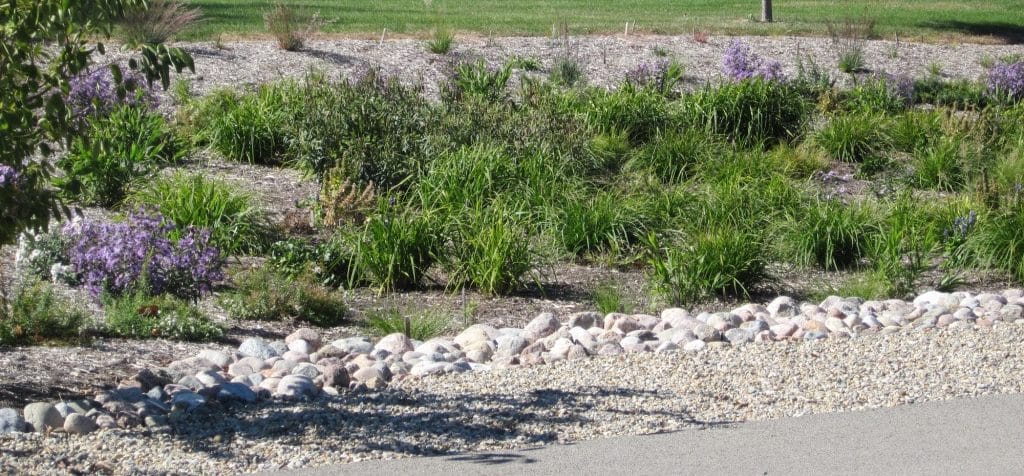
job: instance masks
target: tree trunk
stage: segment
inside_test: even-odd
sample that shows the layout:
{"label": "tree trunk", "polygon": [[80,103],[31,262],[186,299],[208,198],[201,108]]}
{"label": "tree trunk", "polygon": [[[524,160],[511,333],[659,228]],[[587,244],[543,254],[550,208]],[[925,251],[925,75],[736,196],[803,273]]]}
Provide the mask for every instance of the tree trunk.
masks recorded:
{"label": "tree trunk", "polygon": [[771,23],[773,21],[772,8],[772,0],[762,0],[762,11],[761,18],[763,22]]}

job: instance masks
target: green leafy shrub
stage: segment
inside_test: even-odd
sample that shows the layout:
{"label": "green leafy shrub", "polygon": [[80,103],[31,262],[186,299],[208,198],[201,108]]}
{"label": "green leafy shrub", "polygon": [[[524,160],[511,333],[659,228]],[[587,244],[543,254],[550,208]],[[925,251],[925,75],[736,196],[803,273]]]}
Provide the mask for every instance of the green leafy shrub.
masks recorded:
{"label": "green leafy shrub", "polygon": [[318,284],[307,278],[300,281],[297,290],[295,307],[297,319],[319,327],[331,327],[339,325],[348,317],[348,307],[342,294],[334,290]]}
{"label": "green leafy shrub", "polygon": [[379,213],[369,218],[366,223],[355,251],[357,269],[365,274],[366,278],[382,292],[387,291],[414,289],[418,286],[428,270],[438,259],[440,252],[439,230],[434,222],[427,216],[409,211],[399,211],[382,209]]}
{"label": "green leafy shrub", "polygon": [[281,88],[273,85],[261,85],[255,93],[240,95],[228,92],[219,94],[204,100],[197,110],[197,125],[200,140],[209,143],[212,148],[228,159],[251,163],[273,165],[281,162],[281,154],[285,151],[287,127],[290,123]]}
{"label": "green leafy shrub", "polygon": [[434,54],[443,55],[449,53],[454,45],[454,36],[451,31],[445,28],[438,28],[433,30],[432,36],[426,43],[426,47],[428,51]]}
{"label": "green leafy shrub", "polygon": [[298,89],[302,100],[295,100],[292,137],[289,155],[301,165],[321,176],[337,166],[351,182],[365,185],[371,183],[379,190],[388,190],[407,183],[408,178],[433,157],[433,151],[429,148],[428,135],[431,125],[436,124],[435,111],[416,88],[403,86],[396,78],[383,78],[378,71],[372,71],[356,81]]}
{"label": "green leafy shrub", "polygon": [[219,303],[231,319],[250,320],[275,321],[292,318],[322,327],[337,326],[347,317],[348,309],[341,293],[317,283],[310,274],[303,274],[291,280],[267,264],[259,268],[243,271],[234,277],[234,289],[221,295]]}
{"label": "green leafy shrub", "polygon": [[905,77],[900,77],[883,74],[879,74],[862,81],[852,88],[841,93],[840,98],[841,107],[846,111],[877,115],[882,114],[894,114],[906,110],[912,103],[914,95],[913,81]]}
{"label": "green leafy shrub", "polygon": [[941,112],[933,111],[909,111],[894,118],[888,128],[889,132],[890,142],[895,149],[907,153],[912,153],[929,145],[934,139],[943,135],[945,118]]}
{"label": "green leafy shrub", "polygon": [[595,93],[591,98],[585,110],[588,123],[600,131],[605,132],[623,131],[628,133],[632,143],[639,144],[648,140],[666,127],[669,119],[668,104],[664,96],[648,89],[634,87],[628,84],[615,91]]}
{"label": "green leafy shrub", "polygon": [[860,48],[852,48],[842,52],[839,56],[837,64],[839,70],[847,74],[853,75],[857,73],[865,71],[866,67],[866,62],[863,50]]}
{"label": "green leafy shrub", "polygon": [[250,194],[239,190],[223,181],[205,178],[201,175],[177,172],[173,175],[159,178],[144,185],[132,195],[131,202],[156,208],[166,218],[170,220],[181,230],[190,226],[210,230],[211,240],[219,249],[228,254],[260,252],[266,247],[272,234],[272,227],[264,211],[256,205],[254,197]]}
{"label": "green leafy shrub", "polygon": [[405,333],[409,338],[423,341],[440,336],[449,330],[453,323],[452,319],[442,314],[429,312],[405,317],[401,311],[394,309],[385,309],[377,311],[372,311],[368,313],[365,323],[366,328],[374,335],[383,336],[395,333]]}
{"label": "green leafy shrub", "polygon": [[814,137],[815,142],[827,152],[832,159],[848,162],[859,162],[876,155],[886,148],[888,139],[885,132],[886,124],[876,116],[872,116],[856,114],[836,115]]}
{"label": "green leafy shrub", "polygon": [[521,214],[507,206],[493,205],[486,207],[481,206],[464,212],[454,219],[451,248],[447,254],[446,267],[449,272],[448,285],[457,289],[469,285],[486,294],[493,295],[504,294],[516,290],[522,283],[522,277],[533,268],[533,258],[530,246],[530,237]]}
{"label": "green leafy shrub", "polygon": [[688,129],[680,132],[669,132],[658,135],[638,149],[634,150],[625,166],[625,170],[630,171],[645,170],[650,172],[664,183],[678,184],[686,180],[696,164],[708,160],[718,152],[718,144],[703,131],[696,129]]}
{"label": "green leafy shrub", "polygon": [[326,286],[354,286],[361,283],[355,273],[355,247],[352,233],[341,232],[324,241],[316,242],[295,238],[274,242],[269,248],[268,261],[277,271],[290,279],[294,279],[305,273],[310,273]]}
{"label": "green leafy shrub", "polygon": [[800,135],[808,118],[810,107],[803,95],[794,87],[778,81],[768,81],[756,78],[737,82],[729,82],[695,92],[684,103],[689,120],[697,127],[702,127],[711,134],[726,136],[736,142],[746,145],[767,144],[791,141]]}
{"label": "green leafy shrub", "polygon": [[220,295],[218,303],[224,310],[229,318],[241,320],[264,321],[276,321],[292,316],[294,312],[295,290],[290,280],[270,266],[263,266],[259,268],[243,271],[232,277],[233,289]]}
{"label": "green leafy shrub", "polygon": [[591,293],[591,299],[598,312],[605,314],[617,312],[632,312],[631,306],[624,302],[624,297],[620,289],[611,282],[606,282],[597,286]]}
{"label": "green leafy shrub", "polygon": [[4,294],[0,292],[0,345],[33,345],[52,342],[70,342],[79,339],[82,327],[88,318],[88,314],[81,306],[77,306],[62,296],[48,283],[36,280],[32,280],[17,285],[9,302]]}
{"label": "green leafy shrub", "polygon": [[1004,209],[983,214],[979,220],[977,230],[967,238],[966,247],[976,259],[978,264],[984,267],[1006,271],[1018,281],[1024,281],[1024,208],[1019,196],[1014,204]]}
{"label": "green leafy shrub", "polygon": [[566,55],[558,57],[555,61],[549,73],[549,80],[554,84],[571,87],[586,81],[585,71],[578,59]]}
{"label": "green leafy shrub", "polygon": [[655,291],[673,304],[693,303],[716,295],[730,295],[747,296],[750,289],[767,279],[764,244],[760,238],[749,233],[726,227],[694,234],[677,246],[663,246],[653,235],[649,240],[649,263],[651,267],[648,277]]}
{"label": "green leafy shrub", "polygon": [[990,97],[981,83],[967,80],[959,80],[947,81],[933,75],[925,78],[916,80],[914,84],[914,102],[920,104],[929,104],[941,107],[951,107],[957,109],[982,109],[991,103]]}
{"label": "green leafy shrub", "polygon": [[584,189],[577,193],[567,195],[551,213],[555,215],[553,226],[557,241],[564,251],[574,256],[579,256],[589,253],[609,252],[624,249],[642,239],[651,223],[646,223],[644,212],[635,204],[636,199],[623,194],[604,190],[595,191]]}
{"label": "green leafy shrub", "polygon": [[791,216],[781,225],[779,246],[782,250],[782,254],[802,266],[816,265],[827,270],[837,270],[853,267],[868,254],[874,228],[873,215],[870,209],[858,204],[848,205],[832,200],[816,200],[811,203],[797,216]]}
{"label": "green leafy shrub", "polygon": [[930,223],[920,214],[921,204],[911,199],[908,193],[901,193],[889,207],[888,213],[879,225],[878,230],[870,244],[868,255],[876,278],[885,284],[888,297],[904,298],[915,291],[915,285],[926,268],[928,255],[936,247],[940,234],[936,233],[934,224]]}
{"label": "green leafy shrub", "polygon": [[511,67],[507,65],[497,68],[489,67],[482,59],[475,63],[460,63],[455,68],[449,88],[449,94],[456,99],[464,95],[474,95],[492,102],[506,100],[508,96],[506,89],[507,84],[511,76]]}
{"label": "green leafy shrub", "polygon": [[131,183],[154,172],[159,166],[173,162],[183,155],[184,151],[161,115],[138,108],[124,107],[113,111],[108,117],[88,118],[87,134],[74,139],[66,156],[56,162],[65,174],[54,182],[66,195],[77,198],[81,203],[89,205],[110,206],[117,204],[124,198]]}
{"label": "green leafy shrub", "polygon": [[966,184],[966,172],[963,154],[964,143],[960,138],[945,136],[930,145],[915,151],[912,164],[914,172],[913,180],[915,185],[922,188],[929,188],[944,191],[954,191],[962,189]]}
{"label": "green leafy shrub", "polygon": [[595,134],[591,139],[588,144],[587,150],[593,159],[594,168],[596,171],[613,172],[618,171],[631,150],[631,145],[629,141],[629,135],[627,131],[609,131]]}
{"label": "green leafy shrub", "polygon": [[223,329],[214,323],[195,305],[168,295],[152,296],[143,290],[137,290],[117,298],[104,297],[105,322],[107,332],[112,336],[138,339],[159,338],[201,342],[221,339],[224,334]]}

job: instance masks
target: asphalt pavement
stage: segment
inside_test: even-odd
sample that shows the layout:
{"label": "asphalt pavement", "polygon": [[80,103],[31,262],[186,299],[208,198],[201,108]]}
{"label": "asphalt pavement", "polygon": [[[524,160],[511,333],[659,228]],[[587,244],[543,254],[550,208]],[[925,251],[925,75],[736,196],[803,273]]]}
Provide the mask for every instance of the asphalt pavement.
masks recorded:
{"label": "asphalt pavement", "polygon": [[283,476],[358,475],[508,475],[531,474],[583,475],[714,474],[745,475],[843,474],[900,475],[997,475],[1001,474],[1024,475],[1024,395],[1002,395],[906,405],[883,409],[814,415],[649,435],[611,438],[518,451],[474,453],[436,457],[422,457],[385,461],[372,461],[276,473]]}

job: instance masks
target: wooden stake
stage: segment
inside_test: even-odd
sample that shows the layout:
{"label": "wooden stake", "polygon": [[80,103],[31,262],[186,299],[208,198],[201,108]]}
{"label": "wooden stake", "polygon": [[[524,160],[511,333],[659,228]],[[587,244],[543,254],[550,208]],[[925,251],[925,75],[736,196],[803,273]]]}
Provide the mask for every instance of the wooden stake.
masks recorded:
{"label": "wooden stake", "polygon": [[385,27],[382,32],[381,38],[380,40],[379,47],[381,47],[382,46],[385,39],[387,29]]}

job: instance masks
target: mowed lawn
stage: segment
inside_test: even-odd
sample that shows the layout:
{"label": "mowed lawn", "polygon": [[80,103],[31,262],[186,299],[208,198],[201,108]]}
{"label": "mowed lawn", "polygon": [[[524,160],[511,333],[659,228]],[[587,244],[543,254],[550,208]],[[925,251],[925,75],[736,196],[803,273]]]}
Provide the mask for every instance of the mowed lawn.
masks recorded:
{"label": "mowed lawn", "polygon": [[[398,35],[422,35],[439,26],[463,33],[471,32],[483,35],[550,35],[554,25],[565,23],[573,34],[588,34],[622,32],[628,20],[632,31],[663,34],[678,34],[704,29],[714,34],[826,34],[828,21],[867,17],[875,20],[878,35],[937,40],[979,36],[974,40],[1015,43],[1024,42],[1024,5],[1021,0],[955,1],[914,0],[774,0],[776,24],[759,23],[760,0],[431,0],[429,5],[422,0],[302,0],[282,2],[305,12],[317,12],[329,22],[324,31],[356,36],[378,35],[385,29]],[[191,4],[201,8],[207,20],[186,34],[189,39],[210,39],[220,34],[245,36],[262,34],[264,30],[262,16],[275,2],[267,0],[192,0]]]}

